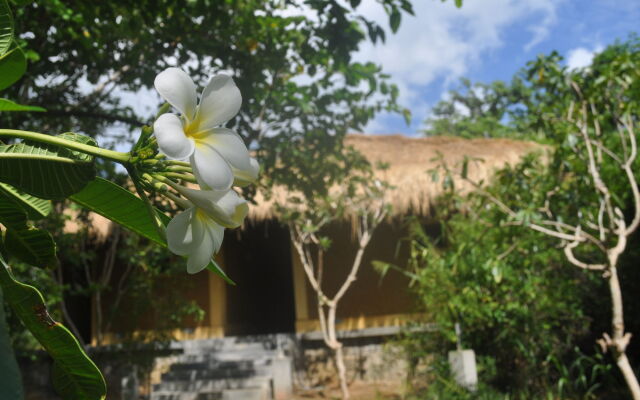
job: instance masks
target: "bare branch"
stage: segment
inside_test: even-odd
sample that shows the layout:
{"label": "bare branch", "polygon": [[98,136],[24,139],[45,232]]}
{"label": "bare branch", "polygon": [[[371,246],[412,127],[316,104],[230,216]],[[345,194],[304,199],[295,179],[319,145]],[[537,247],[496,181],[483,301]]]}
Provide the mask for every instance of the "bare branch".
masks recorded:
{"label": "bare branch", "polygon": [[580,241],[576,240],[567,244],[564,248],[564,252],[569,262],[580,268],[588,270],[604,270],[608,267],[603,264],[591,264],[585,263],[579,260],[575,257],[573,253],[573,249],[579,245]]}

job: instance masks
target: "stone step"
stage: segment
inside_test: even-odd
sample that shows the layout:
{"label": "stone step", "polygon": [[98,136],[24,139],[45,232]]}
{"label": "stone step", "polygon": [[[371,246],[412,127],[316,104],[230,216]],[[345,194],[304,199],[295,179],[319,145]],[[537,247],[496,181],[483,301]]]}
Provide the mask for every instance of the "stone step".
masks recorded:
{"label": "stone step", "polygon": [[[150,397],[150,400],[198,400],[199,393],[170,392],[163,391],[161,392],[153,392]],[[210,400],[221,400],[223,395],[221,391],[216,393],[211,393],[207,394]]]}
{"label": "stone step", "polygon": [[177,357],[174,365],[185,365],[185,367],[180,366],[175,368],[182,369],[214,369],[218,368],[241,369],[246,369],[264,367],[271,365],[273,361],[278,355],[275,353],[264,354],[246,353],[246,354],[230,352],[225,353],[190,355],[182,355]]}
{"label": "stone step", "polygon": [[255,388],[270,389],[271,385],[271,378],[266,376],[258,376],[242,379],[229,378],[225,379],[192,380],[178,381],[164,381],[153,386],[153,392],[201,392],[205,391],[210,392],[231,389],[248,389]]}
{"label": "stone step", "polygon": [[269,390],[260,388],[253,388],[249,389],[235,389],[219,391],[192,393],[174,392],[155,392],[151,394],[151,400],[269,400],[271,395]]}
{"label": "stone step", "polygon": [[257,335],[259,336],[241,337],[231,337],[183,341],[173,343],[171,347],[179,348],[183,350],[185,354],[197,354],[204,351],[210,351],[215,352],[219,351],[232,350],[236,351],[241,350],[275,350],[279,347],[288,346],[293,339],[290,335]]}
{"label": "stone step", "polygon": [[197,380],[220,379],[234,378],[239,379],[248,378],[257,374],[252,370],[225,370],[218,369],[214,370],[196,370],[170,371],[161,375],[162,381],[192,381]]}
{"label": "stone step", "polygon": [[204,359],[201,361],[197,361],[185,362],[179,359],[176,363],[172,364],[170,368],[171,371],[198,370],[216,369],[227,370],[235,370],[239,371],[246,370],[255,370],[255,364],[253,359],[229,360],[220,360],[211,358],[209,359]]}

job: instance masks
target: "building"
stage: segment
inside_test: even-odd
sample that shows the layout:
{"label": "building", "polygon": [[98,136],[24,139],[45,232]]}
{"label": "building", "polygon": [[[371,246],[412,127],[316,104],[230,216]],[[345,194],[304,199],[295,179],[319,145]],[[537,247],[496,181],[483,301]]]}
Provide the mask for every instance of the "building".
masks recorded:
{"label": "building", "polygon": [[[507,164],[515,164],[524,155],[541,147],[537,144],[505,139],[465,139],[448,137],[410,138],[398,135],[374,136],[357,134],[347,136],[347,142],[365,155],[372,163],[383,162],[390,166],[387,170],[379,172],[379,176],[394,186],[384,197],[392,207],[392,213],[377,229],[367,250],[358,278],[338,306],[338,330],[352,330],[399,326],[412,317],[413,301],[407,289],[408,280],[398,274],[388,274],[383,281],[371,266],[371,261],[378,260],[403,265],[408,257],[403,219],[407,215],[421,215],[428,222],[434,201],[442,191],[442,183],[434,181],[430,171],[442,160],[452,167],[460,164],[467,157],[476,161],[469,162],[468,174],[471,179],[478,180],[490,177],[491,171]],[[279,333],[304,333],[317,331],[319,326],[314,293],[307,282],[299,260],[292,248],[287,228],[278,223],[271,204],[258,198],[258,205],[252,207],[245,225],[240,229],[227,231],[222,250],[217,257],[218,262],[238,285],[232,287],[208,271],[184,278],[193,280],[194,286],[187,296],[195,301],[207,314],[200,323],[187,323],[184,330],[173,333],[177,339],[195,339]],[[336,288],[344,280],[355,251],[349,220],[331,227],[329,234],[333,244],[325,259],[327,284]],[[456,186],[463,190],[468,187],[459,181]]]}

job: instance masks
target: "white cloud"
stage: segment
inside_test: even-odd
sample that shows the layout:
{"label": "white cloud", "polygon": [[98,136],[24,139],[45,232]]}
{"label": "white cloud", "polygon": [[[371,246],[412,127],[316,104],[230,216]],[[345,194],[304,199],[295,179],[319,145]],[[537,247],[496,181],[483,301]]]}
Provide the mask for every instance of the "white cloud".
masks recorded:
{"label": "white cloud", "polygon": [[[556,21],[556,8],[561,1],[549,0],[467,0],[461,9],[454,8],[453,2],[423,1],[414,1],[415,17],[404,15],[398,33],[394,35],[388,33],[386,44],[376,46],[367,43],[358,54],[358,60],[371,60],[382,65],[384,70],[390,74],[401,89],[400,103],[411,109],[418,126],[426,114],[425,102],[421,100],[426,86],[436,81],[443,81],[447,86],[467,74],[474,64],[480,63],[484,55],[500,48],[504,43],[506,29],[517,24],[526,24],[522,27],[532,35],[522,51],[528,51],[547,37],[550,29]],[[376,1],[363,2],[363,13],[384,26],[388,26],[388,17]]]}
{"label": "white cloud", "polygon": [[589,49],[582,47],[575,48],[569,51],[566,59],[567,67],[571,70],[587,67],[591,64],[596,53],[602,51],[603,47],[599,45],[593,49]]}

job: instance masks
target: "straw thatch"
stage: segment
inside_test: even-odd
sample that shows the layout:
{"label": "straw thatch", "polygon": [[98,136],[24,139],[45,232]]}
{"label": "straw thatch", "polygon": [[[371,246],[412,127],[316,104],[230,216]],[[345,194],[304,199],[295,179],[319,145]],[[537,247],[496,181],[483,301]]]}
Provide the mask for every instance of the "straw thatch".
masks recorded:
{"label": "straw thatch", "polygon": [[[460,163],[465,157],[478,158],[485,161],[469,163],[468,174],[473,181],[490,178],[492,171],[508,164],[514,166],[525,154],[545,148],[537,143],[503,139],[465,139],[450,137],[411,138],[400,135],[375,136],[358,134],[353,134],[346,137],[347,144],[353,146],[359,151],[373,164],[383,162],[389,165],[388,169],[377,172],[378,178],[391,184],[393,188],[387,191],[385,199],[392,207],[392,216],[400,216],[409,214],[428,215],[430,207],[436,197],[442,193],[442,182],[434,182],[429,171],[439,164],[435,159],[439,153],[450,168]],[[255,205],[251,205],[248,218],[252,223],[278,217],[274,213],[274,200],[268,201],[258,192]],[[90,212],[91,230],[100,241],[108,237],[112,224],[110,220]],[[286,205],[287,192],[283,189],[276,189],[273,198]],[[79,229],[77,222],[73,218],[65,223],[65,232],[72,233]],[[457,181],[456,185],[463,190],[469,186]]]}
{"label": "straw thatch", "polygon": [[[515,165],[524,155],[545,148],[537,143],[504,139],[465,139],[453,137],[410,138],[402,135],[380,135],[376,136],[359,134],[353,134],[346,137],[346,143],[356,148],[374,165],[379,162],[387,163],[390,168],[376,173],[379,178],[394,186],[386,192],[385,199],[392,207],[393,217],[409,214],[428,215],[430,206],[438,195],[442,193],[442,183],[433,181],[432,176],[428,171],[436,167],[439,163],[436,159],[440,154],[444,162],[451,168],[461,164],[465,157],[484,160],[480,162],[469,162],[468,167],[468,177],[474,181],[487,180],[493,171],[506,165]],[[277,217],[274,213],[274,201],[267,201],[258,193],[256,200],[257,204],[250,207],[249,220],[259,221]],[[281,204],[286,204],[287,192],[283,189],[276,189],[273,198]],[[456,182],[456,186],[462,190],[468,189],[469,185],[462,182]]]}

